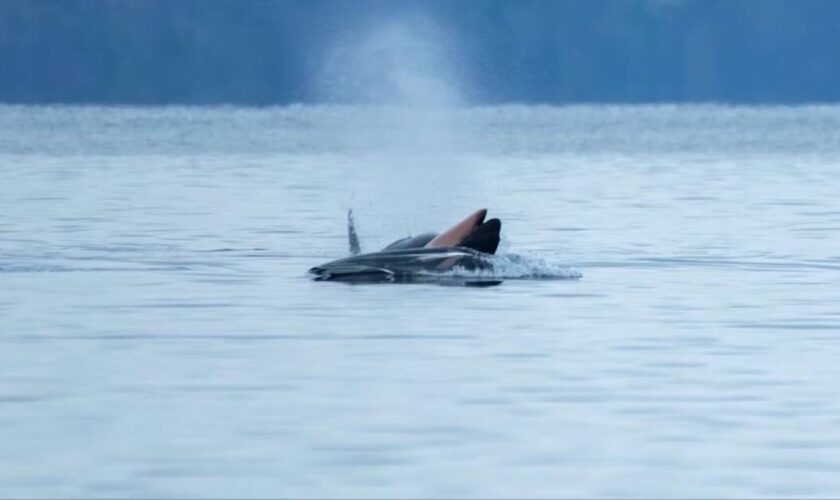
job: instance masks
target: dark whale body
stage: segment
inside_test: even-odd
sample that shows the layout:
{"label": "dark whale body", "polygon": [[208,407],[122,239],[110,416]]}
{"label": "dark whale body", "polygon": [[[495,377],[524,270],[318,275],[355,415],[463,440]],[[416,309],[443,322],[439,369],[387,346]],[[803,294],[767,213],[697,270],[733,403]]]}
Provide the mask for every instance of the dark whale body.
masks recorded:
{"label": "dark whale body", "polygon": [[[388,245],[382,251],[357,255],[333,261],[311,268],[308,272],[318,281],[373,282],[402,282],[435,281],[443,277],[443,273],[454,268],[461,268],[469,271],[492,269],[490,257],[496,252],[500,239],[501,221],[497,219],[484,220],[487,210],[480,210],[447,231],[438,235],[431,233],[400,239]],[[351,252],[356,253],[360,250],[351,215],[348,219]],[[450,242],[455,245],[442,245]]]}
{"label": "dark whale body", "polygon": [[456,267],[472,270],[488,269],[492,267],[487,259],[488,255],[469,248],[452,247],[442,248],[413,248],[383,251],[359,255],[337,260],[309,269],[316,281],[331,280],[353,282],[389,282],[434,281],[436,275]]}

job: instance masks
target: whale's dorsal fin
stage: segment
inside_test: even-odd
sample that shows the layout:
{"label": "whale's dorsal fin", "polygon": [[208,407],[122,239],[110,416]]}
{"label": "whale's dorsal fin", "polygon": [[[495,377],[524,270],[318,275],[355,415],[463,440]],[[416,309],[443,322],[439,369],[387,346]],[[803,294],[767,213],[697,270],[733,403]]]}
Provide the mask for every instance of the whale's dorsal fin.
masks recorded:
{"label": "whale's dorsal fin", "polygon": [[349,250],[352,255],[357,255],[361,253],[361,249],[358,236],[355,225],[352,209],[349,209],[347,217],[348,225],[348,230]]}

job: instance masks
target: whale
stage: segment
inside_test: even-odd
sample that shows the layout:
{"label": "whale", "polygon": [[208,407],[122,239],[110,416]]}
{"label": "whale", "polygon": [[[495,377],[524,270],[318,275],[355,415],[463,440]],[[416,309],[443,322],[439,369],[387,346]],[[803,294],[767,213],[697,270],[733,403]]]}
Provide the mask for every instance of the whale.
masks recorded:
{"label": "whale", "polygon": [[493,269],[490,257],[496,253],[500,240],[501,222],[498,218],[487,219],[487,209],[481,208],[441,233],[425,233],[396,240],[377,252],[362,253],[352,211],[348,212],[348,238],[351,256],[309,268],[309,274],[317,281],[376,282],[430,281],[455,268],[471,271]]}

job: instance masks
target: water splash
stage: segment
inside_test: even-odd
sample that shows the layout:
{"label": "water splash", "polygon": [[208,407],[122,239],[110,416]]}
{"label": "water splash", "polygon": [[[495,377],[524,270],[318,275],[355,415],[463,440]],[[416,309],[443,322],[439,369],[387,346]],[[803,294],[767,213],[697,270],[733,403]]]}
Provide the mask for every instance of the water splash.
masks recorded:
{"label": "water splash", "polygon": [[320,100],[342,106],[350,105],[355,112],[343,115],[339,137],[348,149],[366,156],[378,156],[383,162],[408,166],[399,170],[423,171],[430,164],[451,162],[463,128],[457,121],[458,112],[466,103],[464,87],[466,79],[457,54],[458,45],[451,34],[429,18],[417,15],[405,15],[385,21],[361,26],[339,37],[324,59],[317,85]]}
{"label": "water splash", "polygon": [[319,79],[320,97],[328,102],[347,104],[366,104],[418,108],[445,108],[464,105],[463,78],[451,35],[430,19],[422,16],[406,16],[401,18],[359,27],[339,38],[332,50],[327,53]]}
{"label": "water splash", "polygon": [[492,267],[482,270],[467,270],[463,268],[455,268],[443,274],[447,277],[468,279],[485,280],[578,280],[584,276],[579,270],[557,262],[552,262],[540,257],[510,253],[508,254],[499,254],[486,258]]}
{"label": "water splash", "polygon": [[[460,45],[454,33],[427,15],[402,12],[392,17],[356,25],[336,38],[331,50],[327,51],[316,85],[319,101],[333,103],[328,108],[334,117],[330,139],[340,144],[349,160],[340,180],[351,187],[337,203],[355,206],[363,218],[376,220],[386,234],[398,232],[407,226],[437,227],[468,209],[462,202],[466,185],[474,192],[476,183],[464,148],[472,136],[470,124],[463,119],[469,87],[464,62],[459,54]],[[368,179],[359,190],[356,180],[361,178]]]}

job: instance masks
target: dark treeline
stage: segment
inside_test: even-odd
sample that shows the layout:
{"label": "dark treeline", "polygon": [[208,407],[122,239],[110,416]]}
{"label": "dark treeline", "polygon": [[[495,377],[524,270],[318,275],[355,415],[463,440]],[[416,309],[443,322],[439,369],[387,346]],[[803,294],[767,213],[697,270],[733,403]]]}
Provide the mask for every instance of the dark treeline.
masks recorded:
{"label": "dark treeline", "polygon": [[316,78],[326,53],[355,29],[407,16],[426,15],[457,41],[458,62],[469,67],[473,100],[480,102],[612,102],[715,101],[739,103],[791,103],[837,101],[840,97],[840,2],[827,0],[516,0],[297,0],[0,0],[0,102],[23,103],[66,102],[107,103],[208,103],[281,104],[319,100]]}

